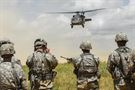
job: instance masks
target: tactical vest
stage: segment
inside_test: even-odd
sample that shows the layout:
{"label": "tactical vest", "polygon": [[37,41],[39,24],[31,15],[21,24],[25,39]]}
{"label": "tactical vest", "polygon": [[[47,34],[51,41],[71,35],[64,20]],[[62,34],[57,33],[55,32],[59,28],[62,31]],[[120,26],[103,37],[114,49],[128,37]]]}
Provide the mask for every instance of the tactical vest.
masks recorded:
{"label": "tactical vest", "polygon": [[130,61],[129,60],[129,56],[131,52],[131,51],[132,50],[127,47],[122,47],[124,48],[119,48],[115,50],[118,54],[119,58],[119,59],[116,60],[116,66],[119,67],[121,73],[125,76],[127,76],[128,75],[130,70],[129,67]]}
{"label": "tactical vest", "polygon": [[44,74],[49,73],[51,69],[50,68],[50,64],[48,60],[46,58],[45,54],[41,52],[34,52],[32,58],[32,70],[34,73],[35,74]]}
{"label": "tactical vest", "polygon": [[82,61],[81,59],[80,64],[78,69],[78,73],[83,74],[93,74],[93,75],[97,73],[98,69],[97,61],[95,60],[94,55],[90,54],[82,54],[81,57]]}

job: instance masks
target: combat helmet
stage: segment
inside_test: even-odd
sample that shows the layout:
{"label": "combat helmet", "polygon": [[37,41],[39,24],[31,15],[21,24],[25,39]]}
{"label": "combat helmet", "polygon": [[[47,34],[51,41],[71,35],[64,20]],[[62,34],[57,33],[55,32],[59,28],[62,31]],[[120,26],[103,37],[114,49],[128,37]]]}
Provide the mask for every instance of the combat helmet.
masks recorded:
{"label": "combat helmet", "polygon": [[14,45],[13,43],[5,43],[7,44],[2,44],[0,48],[0,54],[1,56],[6,55],[11,55],[15,54]]}
{"label": "combat helmet", "polygon": [[89,41],[85,41],[80,44],[80,49],[84,50],[88,50],[92,49],[91,43]]}
{"label": "combat helmet", "polygon": [[41,45],[43,45],[47,46],[47,42],[43,39],[41,38],[37,38],[39,39],[36,39],[34,43],[34,47]]}
{"label": "combat helmet", "polygon": [[0,46],[3,44],[12,43],[13,44],[9,39],[5,38],[5,39],[0,40]]}
{"label": "combat helmet", "polygon": [[121,32],[122,33],[117,34],[115,38],[116,43],[117,42],[121,41],[125,41],[128,42],[128,39],[126,34]]}

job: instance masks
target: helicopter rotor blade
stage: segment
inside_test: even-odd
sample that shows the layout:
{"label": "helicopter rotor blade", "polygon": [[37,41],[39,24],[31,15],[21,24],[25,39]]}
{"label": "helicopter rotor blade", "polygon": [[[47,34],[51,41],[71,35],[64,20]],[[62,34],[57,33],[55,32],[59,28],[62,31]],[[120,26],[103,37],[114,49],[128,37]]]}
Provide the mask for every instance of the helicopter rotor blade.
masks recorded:
{"label": "helicopter rotor blade", "polygon": [[70,14],[75,13],[79,13],[79,11],[74,11],[76,12],[47,12],[45,13],[52,14]]}
{"label": "helicopter rotor blade", "polygon": [[69,12],[71,11],[67,12],[69,11],[65,12],[45,12],[48,14],[70,14],[77,13],[81,13],[92,12],[102,10],[106,8],[101,8],[99,9],[88,10],[82,11],[73,11]]}
{"label": "helicopter rotor blade", "polygon": [[91,10],[81,11],[84,13],[88,12],[92,12],[102,10],[107,8],[101,8],[99,9],[95,9]]}

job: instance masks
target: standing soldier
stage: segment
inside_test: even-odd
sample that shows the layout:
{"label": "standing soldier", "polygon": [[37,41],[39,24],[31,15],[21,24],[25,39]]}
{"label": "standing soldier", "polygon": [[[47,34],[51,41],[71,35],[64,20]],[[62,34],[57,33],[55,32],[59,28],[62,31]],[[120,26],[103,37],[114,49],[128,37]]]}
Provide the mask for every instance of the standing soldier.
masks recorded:
{"label": "standing soldier", "polygon": [[112,76],[114,84],[114,89],[116,90],[135,90],[135,89],[133,89],[133,83],[131,78],[130,67],[129,69],[130,63],[129,59],[128,59],[130,54],[132,50],[126,46],[126,44],[128,41],[127,35],[123,33],[120,33],[116,35],[115,40],[118,46],[118,48],[113,52],[109,55],[107,66],[108,71],[109,71]]}
{"label": "standing soldier", "polygon": [[0,63],[0,89],[3,90],[27,90],[27,85],[26,80],[22,67],[13,59],[11,58],[14,57],[15,59],[14,54],[15,52],[13,43],[9,42],[11,43],[2,43],[1,48],[0,46],[0,51],[1,59],[2,59]]}
{"label": "standing soldier", "polygon": [[55,76],[56,76],[56,72],[52,70],[57,66],[58,63],[56,58],[50,53],[46,50],[47,48],[47,42],[45,40],[41,39],[36,39],[36,41],[34,43],[34,53],[30,56],[28,58],[26,63],[29,68],[29,78],[31,85],[31,90],[52,90],[53,86],[52,82]]}
{"label": "standing soldier", "polygon": [[83,53],[77,58],[66,58],[69,62],[73,63],[74,67],[75,67],[74,71],[74,75],[75,73],[77,77],[77,90],[99,90],[99,85],[98,81],[100,77],[98,66],[99,66],[99,58],[95,58],[95,56],[94,55],[90,53],[90,49],[92,49],[91,44],[89,41],[84,41],[86,42],[82,42],[80,46],[80,50],[81,49]]}

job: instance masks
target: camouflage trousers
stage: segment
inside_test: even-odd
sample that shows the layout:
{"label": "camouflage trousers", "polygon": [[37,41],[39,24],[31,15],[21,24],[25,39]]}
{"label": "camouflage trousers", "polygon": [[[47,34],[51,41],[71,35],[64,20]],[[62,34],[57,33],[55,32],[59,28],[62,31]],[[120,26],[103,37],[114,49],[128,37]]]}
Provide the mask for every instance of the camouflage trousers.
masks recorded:
{"label": "camouflage trousers", "polygon": [[99,90],[99,85],[98,81],[89,82],[80,80],[78,80],[77,83],[77,90]]}
{"label": "camouflage trousers", "polygon": [[125,80],[123,85],[120,85],[118,80],[114,80],[114,90],[135,90],[135,83],[127,81],[126,82]]}
{"label": "camouflage trousers", "polygon": [[53,86],[53,84],[52,80],[43,80],[36,82],[34,86],[34,83],[31,87],[31,90],[52,90]]}

